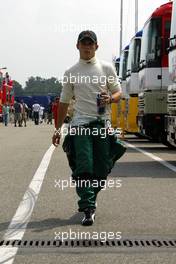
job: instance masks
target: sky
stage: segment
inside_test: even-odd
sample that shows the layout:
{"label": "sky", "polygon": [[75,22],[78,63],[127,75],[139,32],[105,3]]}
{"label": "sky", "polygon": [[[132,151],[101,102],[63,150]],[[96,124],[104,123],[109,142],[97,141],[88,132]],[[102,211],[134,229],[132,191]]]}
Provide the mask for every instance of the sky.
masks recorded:
{"label": "sky", "polygon": [[[99,48],[97,52],[97,58],[112,62],[113,56],[119,56],[120,34],[120,0],[110,0],[106,1],[98,0],[91,0],[87,1],[79,0],[8,0],[4,1],[0,0],[0,8],[1,12],[0,19],[1,30],[0,67],[7,67],[10,76],[17,81],[24,87],[27,80],[30,76],[40,76],[44,78],[54,77],[61,79],[66,69],[67,69],[78,61],[79,55],[76,45],[77,38],[80,31],[87,29],[94,30],[98,36]],[[135,0],[124,0],[123,6],[124,10],[123,29],[123,47],[128,44],[135,32],[134,26],[135,20],[134,12]],[[145,22],[153,11],[162,4],[166,3],[168,0],[139,0],[139,23],[138,28],[141,30]]]}

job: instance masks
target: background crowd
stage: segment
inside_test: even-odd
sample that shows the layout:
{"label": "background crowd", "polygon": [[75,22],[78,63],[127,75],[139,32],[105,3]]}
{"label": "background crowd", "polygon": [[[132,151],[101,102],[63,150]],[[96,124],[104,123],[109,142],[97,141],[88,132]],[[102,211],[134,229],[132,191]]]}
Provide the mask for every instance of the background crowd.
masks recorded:
{"label": "background crowd", "polygon": [[57,114],[59,103],[59,97],[56,97],[54,101],[49,103],[47,107],[45,107],[41,105],[36,101],[34,103],[31,108],[22,100],[20,101],[16,100],[13,105],[11,105],[7,103],[4,104],[2,108],[2,121],[6,127],[9,123],[13,125],[15,126],[13,127],[26,127],[29,120],[33,121],[35,125],[38,125],[42,123],[53,124],[53,118],[54,120],[54,124],[56,127]]}

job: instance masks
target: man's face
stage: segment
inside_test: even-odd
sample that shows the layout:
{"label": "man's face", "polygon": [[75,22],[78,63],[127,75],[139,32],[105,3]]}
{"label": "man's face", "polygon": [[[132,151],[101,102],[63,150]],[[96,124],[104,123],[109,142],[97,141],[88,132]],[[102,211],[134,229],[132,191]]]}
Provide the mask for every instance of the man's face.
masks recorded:
{"label": "man's face", "polygon": [[84,39],[78,42],[77,47],[79,50],[80,54],[80,58],[86,60],[88,60],[95,56],[95,51],[96,51],[98,47],[97,43],[94,43],[91,39],[87,38]]}

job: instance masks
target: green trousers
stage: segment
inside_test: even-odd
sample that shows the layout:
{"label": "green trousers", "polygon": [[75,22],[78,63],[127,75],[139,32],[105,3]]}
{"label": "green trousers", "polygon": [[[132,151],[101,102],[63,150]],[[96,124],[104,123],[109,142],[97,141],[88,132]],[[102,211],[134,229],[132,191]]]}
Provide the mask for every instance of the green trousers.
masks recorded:
{"label": "green trousers", "polygon": [[[85,126],[85,128],[89,128],[90,134],[86,133],[77,133],[74,135],[70,135],[66,136],[63,144],[63,148],[67,155],[70,167],[72,170],[72,177],[77,183],[76,191],[80,199],[78,202],[79,211],[83,211],[87,207],[96,208],[96,198],[98,193],[104,186],[105,181],[113,166],[116,160],[120,158],[125,152],[125,147],[118,143],[114,137],[102,134],[102,128],[104,128],[104,122],[100,121],[97,121]],[[95,127],[98,133],[93,133]]]}
{"label": "green trousers", "polygon": [[92,126],[88,126],[90,134],[83,133],[80,135],[73,135],[73,145],[75,153],[75,169],[73,172],[73,178],[77,180],[77,185],[76,189],[77,193],[80,198],[79,202],[78,200],[79,211],[83,211],[86,207],[96,208],[96,198],[99,191],[103,188],[103,184],[107,178],[107,176],[110,170],[111,164],[112,166],[109,156],[110,149],[109,138],[101,135],[100,131],[102,127],[102,124],[97,124],[96,127],[98,133],[95,135],[93,135],[93,129],[95,129],[95,124]]}

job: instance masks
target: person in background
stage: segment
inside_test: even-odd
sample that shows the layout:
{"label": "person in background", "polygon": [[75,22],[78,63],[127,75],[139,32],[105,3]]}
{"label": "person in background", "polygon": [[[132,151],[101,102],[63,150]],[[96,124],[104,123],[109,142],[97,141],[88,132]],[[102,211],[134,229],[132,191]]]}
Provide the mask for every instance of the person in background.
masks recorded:
{"label": "person in background", "polygon": [[28,106],[27,119],[27,120],[31,119],[33,122],[33,115],[32,106]]}
{"label": "person in background", "polygon": [[50,124],[48,123],[52,124],[53,113],[52,110],[52,102],[50,102],[48,106],[47,113],[47,117],[48,121],[47,119],[47,124]]}
{"label": "person in background", "polygon": [[47,123],[47,108],[45,106],[44,111],[44,123]]}
{"label": "person in background", "polygon": [[13,108],[14,106],[14,124],[15,128],[17,126],[17,122],[18,122],[18,126],[20,127],[22,126],[21,122],[22,124],[22,108],[21,104],[17,101],[15,101]]}
{"label": "person in background", "polygon": [[38,125],[39,123],[39,119],[40,105],[36,102],[35,102],[32,107],[33,112],[33,116],[35,125]]}
{"label": "person in background", "polygon": [[13,105],[10,105],[10,111],[9,120],[11,124],[14,124],[14,109]]}
{"label": "person in background", "polygon": [[26,127],[27,118],[28,108],[28,107],[26,103],[24,103],[23,99],[21,102],[22,112],[22,124],[20,125],[23,125],[23,121],[25,126]]}
{"label": "person in background", "polygon": [[44,109],[45,109],[41,104],[39,114],[39,122],[42,123],[43,123],[44,113]]}
{"label": "person in background", "polygon": [[7,125],[8,127],[9,119],[10,108],[8,104],[9,103],[5,103],[3,106],[2,110],[3,116],[3,121],[6,127]]}

